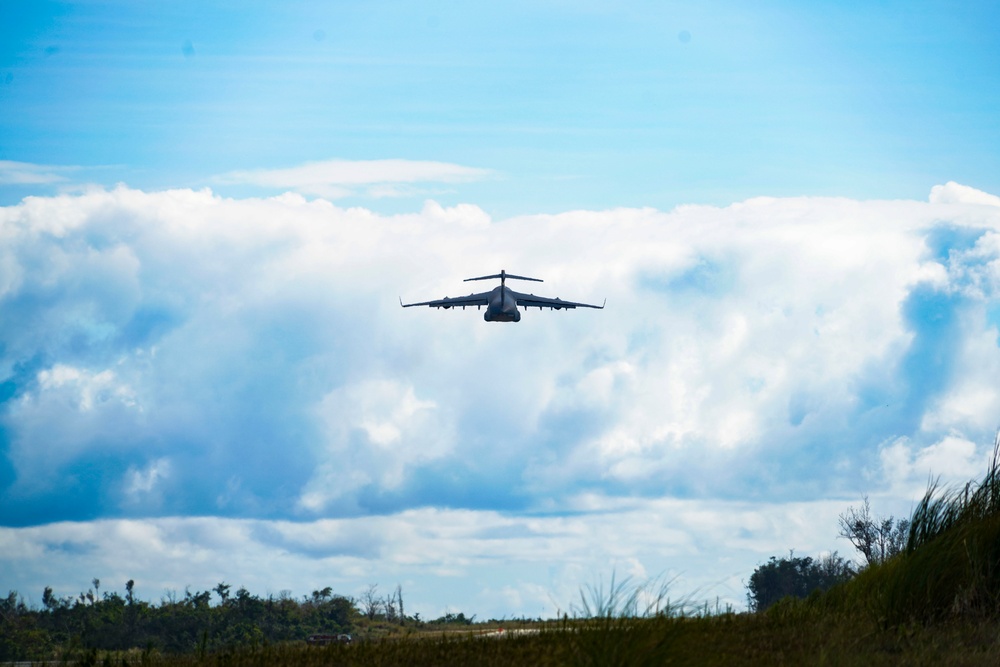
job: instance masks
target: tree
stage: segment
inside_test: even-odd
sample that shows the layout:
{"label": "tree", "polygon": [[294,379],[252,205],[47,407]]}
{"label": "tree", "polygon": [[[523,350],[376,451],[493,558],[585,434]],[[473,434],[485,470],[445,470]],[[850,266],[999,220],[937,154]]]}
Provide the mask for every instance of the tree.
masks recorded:
{"label": "tree", "polygon": [[45,608],[51,610],[58,607],[58,599],[54,596],[52,587],[46,586],[43,591],[42,601]]}
{"label": "tree", "polygon": [[871,512],[868,496],[863,496],[863,506],[858,509],[851,507],[839,517],[840,536],[848,539],[859,553],[864,557],[867,566],[884,562],[905,549],[909,534],[910,522],[904,519],[874,517]]}
{"label": "tree", "polygon": [[332,596],[332,588],[329,585],[321,590],[313,590],[311,600],[314,605],[318,605],[331,598]]}
{"label": "tree", "polygon": [[232,586],[224,582],[220,582],[216,587],[211,589],[218,594],[221,600],[221,604],[225,606],[229,596],[229,591]]}
{"label": "tree", "polygon": [[392,593],[385,596],[380,603],[387,622],[397,622],[401,625],[405,624],[404,606],[403,602],[401,585],[398,583],[396,588]]}
{"label": "tree", "polygon": [[394,623],[398,620],[397,615],[397,608],[394,594],[390,594],[385,596],[381,603],[386,622]]}
{"label": "tree", "polygon": [[766,564],[758,566],[752,575],[748,584],[748,606],[752,612],[763,611],[779,600],[787,596],[804,598],[814,591],[825,591],[853,577],[854,571],[850,563],[834,552],[816,562],[810,557],[802,558],[794,557],[794,553],[790,552],[789,557],[778,559],[772,556]]}
{"label": "tree", "polygon": [[378,584],[371,584],[368,588],[362,595],[360,600],[363,614],[370,620],[374,620],[378,614],[382,606],[382,602],[379,597],[377,592]]}
{"label": "tree", "polygon": [[397,584],[395,593],[398,606],[399,620],[401,625],[405,623],[404,601],[403,601],[401,584]]}
{"label": "tree", "polygon": [[339,595],[334,595],[324,606],[323,614],[326,621],[330,623],[341,632],[345,632],[349,630],[351,625],[353,616],[357,611],[352,598]]}
{"label": "tree", "polygon": [[449,612],[443,616],[436,619],[431,623],[440,624],[472,625],[476,617],[475,614],[467,618],[463,612],[456,614]]}

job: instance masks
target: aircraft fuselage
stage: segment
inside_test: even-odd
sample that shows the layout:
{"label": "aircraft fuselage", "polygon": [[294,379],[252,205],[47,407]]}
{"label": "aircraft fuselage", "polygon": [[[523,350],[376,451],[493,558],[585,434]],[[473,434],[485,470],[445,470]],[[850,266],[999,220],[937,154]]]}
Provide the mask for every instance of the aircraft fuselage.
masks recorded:
{"label": "aircraft fuselage", "polygon": [[510,289],[503,286],[498,286],[492,290],[490,294],[486,312],[484,315],[484,321],[511,322],[519,322],[521,318],[521,314],[516,305],[517,301]]}

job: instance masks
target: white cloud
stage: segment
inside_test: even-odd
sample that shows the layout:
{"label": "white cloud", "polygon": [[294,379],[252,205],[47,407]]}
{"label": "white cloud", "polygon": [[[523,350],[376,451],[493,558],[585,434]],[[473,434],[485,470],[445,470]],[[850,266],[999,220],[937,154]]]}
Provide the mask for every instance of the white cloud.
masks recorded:
{"label": "white cloud", "polygon": [[493,173],[488,170],[443,162],[385,159],[381,160],[331,160],[307,163],[300,166],[283,169],[268,169],[233,171],[216,176],[213,180],[221,184],[244,184],[275,189],[287,189],[331,199],[338,199],[358,193],[358,188],[367,195],[376,198],[420,195],[424,192],[413,188],[413,183],[457,183],[481,180]]}
{"label": "white cloud", "polygon": [[127,441],[142,417],[142,408],[134,389],[111,369],[96,371],[60,364],[37,372],[35,385],[6,407],[5,419],[14,435],[8,455],[16,463],[19,473],[16,485],[27,489],[57,487],[62,466],[94,447],[95,441],[105,443]]}
{"label": "white cloud", "polygon": [[[1000,341],[996,327],[987,325],[977,332],[970,331],[960,345],[955,363],[954,376],[950,390],[933,402],[924,415],[921,427],[924,432],[943,433],[955,430],[959,432],[982,433],[1000,427],[1000,390],[995,379],[1000,376],[1000,359],[995,352]],[[975,312],[976,317],[982,317],[982,312]],[[970,329],[975,330],[974,324]]]}
{"label": "white cloud", "polygon": [[1000,207],[1000,196],[993,195],[952,181],[942,185],[937,185],[932,188],[930,198],[930,203],[955,204],[976,204]]}
{"label": "white cloud", "polygon": [[[677,567],[699,582],[725,581],[741,599],[740,582],[765,555],[830,548],[843,502],[867,492],[898,509],[922,493],[928,472],[958,478],[977,475],[1000,408],[996,314],[1000,292],[1000,208],[962,203],[853,201],[842,199],[755,199],[725,207],[582,211],[494,220],[473,204],[445,207],[431,200],[410,214],[386,215],[287,193],[266,199],[227,199],[203,189],[149,193],[123,188],[30,199],[0,210],[0,380],[7,399],[0,408],[15,485],[0,490],[4,522],[43,523],[109,512],[115,516],[209,515],[319,519],[305,524],[188,518],[93,523],[124,538],[183,545],[172,552],[207,563],[205,587],[228,578],[257,588],[313,590],[331,570],[343,568],[347,588],[370,578],[461,582],[466,599],[537,601],[540,588],[571,599],[580,583],[615,566],[654,574]],[[399,308],[398,301],[462,295],[474,289],[461,279],[502,269],[546,279],[531,292],[607,304],[604,311],[527,312],[517,325],[485,323],[481,312]],[[157,585],[183,588],[189,567],[170,561]],[[302,585],[268,580],[276,562],[303,572]],[[490,572],[489,581],[473,591],[473,572]],[[247,548],[234,563],[217,555]]]}
{"label": "white cloud", "polygon": [[62,390],[68,390],[68,397],[73,406],[80,412],[92,412],[96,404],[116,400],[129,407],[136,406],[135,396],[131,388],[118,382],[114,372],[110,370],[105,370],[95,373],[65,365],[58,364],[52,368],[38,372],[38,382],[40,393],[45,393]]}
{"label": "white cloud", "polygon": [[143,469],[130,468],[127,474],[127,481],[126,494],[136,501],[156,490],[159,481],[168,477],[171,472],[171,465],[169,459],[158,458]]}
{"label": "white cloud", "polygon": [[[523,460],[523,477],[510,482],[536,490],[581,480],[653,481],[681,465],[715,460],[775,441],[802,441],[859,409],[857,389],[874,366],[893,374],[914,339],[902,310],[915,285],[945,291],[993,279],[983,272],[998,249],[984,241],[947,268],[927,258],[924,235],[943,215],[934,204],[813,199],[754,199],[725,208],[689,206],[665,213],[647,209],[527,216],[495,222],[474,205],[445,208],[430,200],[419,212],[388,217],[287,194],[270,199],[232,200],[186,189],[151,194],[120,188],[71,197],[33,198],[3,210],[11,295],[46,289],[58,300],[31,310],[21,333],[11,333],[7,363],[31,357],[41,341],[54,356],[50,368],[73,368],[98,385],[109,371],[145,411],[136,438],[162,438],[163,430],[226,452],[251,434],[235,434],[243,407],[215,386],[260,391],[267,419],[287,403],[304,405],[295,427],[275,415],[274,429],[313,433],[295,445],[312,457],[315,477],[299,491],[303,503],[314,508],[370,485],[399,489],[415,471],[465,443],[457,458],[470,464]],[[485,325],[477,314],[398,309],[397,294],[416,299],[466,293],[462,278],[500,268],[539,275],[550,281],[531,290],[566,298],[609,301],[605,312],[531,313],[517,326]],[[934,433],[986,425],[961,412],[959,396],[973,397],[987,409],[995,400],[975,370],[1000,363],[986,329],[968,337],[965,383],[936,399],[923,424]],[[67,419],[39,409],[29,429],[26,410],[8,412],[17,466],[25,468],[31,441]],[[370,450],[400,448],[386,463],[357,452],[357,432]],[[59,362],[71,345],[83,344],[94,358]],[[579,435],[563,435],[560,419],[589,424]],[[408,397],[423,408],[404,415],[394,408]],[[268,382],[287,383],[288,396],[269,393]],[[90,406],[98,390],[73,390]],[[553,450],[536,451],[544,434]],[[382,172],[403,179],[406,167]],[[52,394],[54,379],[37,390]],[[347,452],[352,466],[337,466]],[[238,475],[243,491],[254,485]]]}
{"label": "white cloud", "polygon": [[298,504],[303,508],[313,512],[322,510],[332,501],[350,497],[365,485],[374,484],[381,488],[392,490],[400,486],[413,466],[439,459],[448,454],[455,442],[451,425],[442,419],[435,402],[418,399],[412,387],[388,380],[370,380],[333,391],[322,398],[317,409],[317,416],[323,425],[325,436],[317,459],[319,463],[317,473],[305,488]]}
{"label": "white cloud", "polygon": [[893,493],[898,496],[916,498],[922,496],[931,482],[938,481],[944,488],[980,479],[987,469],[990,448],[956,435],[948,435],[933,444],[923,447],[913,445],[907,438],[900,438],[883,446],[879,453],[883,475],[888,482]]}

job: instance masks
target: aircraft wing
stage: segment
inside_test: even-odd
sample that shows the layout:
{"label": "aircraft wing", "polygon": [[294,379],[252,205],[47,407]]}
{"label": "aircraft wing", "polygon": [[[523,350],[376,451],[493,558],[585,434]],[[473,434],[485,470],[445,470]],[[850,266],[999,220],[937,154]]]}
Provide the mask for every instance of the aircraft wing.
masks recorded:
{"label": "aircraft wing", "polygon": [[490,292],[473,294],[463,297],[445,298],[431,301],[407,304],[400,304],[404,307],[421,306],[425,306],[448,309],[453,307],[484,306],[488,305],[488,299]]}
{"label": "aircraft wing", "polygon": [[580,307],[599,309],[603,309],[604,305],[596,305],[566,301],[556,298],[539,297],[532,294],[525,294],[513,292],[516,299],[517,305],[527,308],[534,307],[540,308],[563,309],[572,309]]}

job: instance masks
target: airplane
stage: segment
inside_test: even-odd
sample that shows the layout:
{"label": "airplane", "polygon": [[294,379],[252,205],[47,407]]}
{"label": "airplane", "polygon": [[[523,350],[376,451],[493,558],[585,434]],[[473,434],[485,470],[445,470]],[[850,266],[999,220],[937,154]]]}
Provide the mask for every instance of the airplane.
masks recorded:
{"label": "airplane", "polygon": [[416,303],[404,304],[400,301],[401,307],[426,306],[444,309],[475,306],[479,309],[485,305],[487,309],[483,319],[488,322],[520,322],[521,316],[518,305],[526,309],[531,307],[546,308],[557,310],[581,307],[603,309],[606,302],[600,306],[566,301],[556,298],[539,297],[532,294],[519,293],[505,286],[506,279],[513,279],[540,282],[544,282],[540,279],[509,274],[504,269],[498,274],[466,279],[465,282],[500,278],[501,285],[488,292],[453,298],[446,297],[442,299]]}

